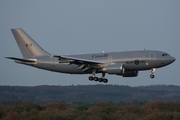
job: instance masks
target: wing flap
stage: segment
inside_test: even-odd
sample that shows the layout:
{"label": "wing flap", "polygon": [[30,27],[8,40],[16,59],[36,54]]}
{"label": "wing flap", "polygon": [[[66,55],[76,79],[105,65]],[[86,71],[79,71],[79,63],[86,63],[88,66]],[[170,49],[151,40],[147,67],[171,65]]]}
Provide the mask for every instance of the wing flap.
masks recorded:
{"label": "wing flap", "polygon": [[84,59],[71,57],[67,56],[57,56],[55,55],[54,57],[60,58],[58,59],[63,61],[64,60],[70,61],[70,63],[77,64],[86,64],[84,63],[91,64],[105,64],[105,62],[97,61]]}

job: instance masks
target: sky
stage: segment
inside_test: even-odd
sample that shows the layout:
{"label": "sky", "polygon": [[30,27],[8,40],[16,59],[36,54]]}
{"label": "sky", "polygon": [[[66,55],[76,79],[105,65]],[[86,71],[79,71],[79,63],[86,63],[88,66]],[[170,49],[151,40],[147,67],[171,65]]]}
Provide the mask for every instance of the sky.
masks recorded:
{"label": "sky", "polygon": [[[3,57],[10,56],[23,58],[10,29],[15,28],[21,28],[25,31],[43,48],[50,53],[59,55],[85,53],[98,53],[103,51],[108,52],[121,51],[144,50],[142,49],[163,51],[168,53],[172,56],[176,58],[176,61],[170,65],[156,70],[154,79],[149,78],[151,70],[139,72],[138,77],[126,78],[119,76],[106,74],[106,78],[109,79],[108,84],[119,85],[138,86],[163,84],[170,85],[180,85],[180,81],[179,77],[180,71],[180,24],[180,0],[120,0],[43,0],[33,0],[29,1],[17,0],[1,0],[0,3],[0,85],[21,86],[53,85],[86,85],[105,84],[88,80],[89,75],[72,75],[47,71],[23,65],[17,64],[11,60],[7,59]],[[101,74],[97,74],[97,76],[101,76]]]}

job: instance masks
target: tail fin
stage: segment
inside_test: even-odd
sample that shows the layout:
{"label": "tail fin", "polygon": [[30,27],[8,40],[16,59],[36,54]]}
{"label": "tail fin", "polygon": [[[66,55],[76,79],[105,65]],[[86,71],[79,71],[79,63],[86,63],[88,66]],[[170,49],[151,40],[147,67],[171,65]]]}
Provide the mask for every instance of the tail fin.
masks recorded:
{"label": "tail fin", "polygon": [[44,56],[51,55],[47,52],[36,43],[28,34],[21,29],[19,28],[15,29],[11,29],[12,32],[17,43],[22,54],[24,58],[30,58],[36,56]]}

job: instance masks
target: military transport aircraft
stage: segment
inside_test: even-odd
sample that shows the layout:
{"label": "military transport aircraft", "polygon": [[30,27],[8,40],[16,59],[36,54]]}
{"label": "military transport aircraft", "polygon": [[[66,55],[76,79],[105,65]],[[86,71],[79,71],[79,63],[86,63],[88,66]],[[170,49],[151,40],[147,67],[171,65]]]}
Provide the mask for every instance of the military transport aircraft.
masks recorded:
{"label": "military transport aircraft", "polygon": [[[11,30],[18,45],[23,56],[23,58],[9,57],[5,57],[9,59],[15,60],[16,63],[27,65],[46,70],[57,72],[73,74],[91,74],[93,75],[89,76],[89,80],[94,81],[92,80],[107,83],[108,81],[105,77],[106,73],[110,74],[119,75],[125,77],[134,77],[138,76],[138,72],[144,70],[151,70],[151,74],[150,77],[154,79],[154,73],[157,67],[158,68],[163,67],[170,64],[175,61],[175,58],[169,55],[168,53],[159,51],[149,50],[130,51],[118,52],[107,52],[87,54],[71,55],[57,55],[51,54],[47,52],[43,49],[26,33],[22,30],[22,29],[19,28],[15,29],[11,29]],[[96,73],[101,73],[102,75],[100,78],[96,77]]]}

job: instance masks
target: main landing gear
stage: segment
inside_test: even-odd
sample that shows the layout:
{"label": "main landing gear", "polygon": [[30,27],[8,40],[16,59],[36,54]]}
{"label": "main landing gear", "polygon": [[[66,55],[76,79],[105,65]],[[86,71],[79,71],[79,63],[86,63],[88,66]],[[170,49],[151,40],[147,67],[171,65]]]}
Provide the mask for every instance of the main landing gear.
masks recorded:
{"label": "main landing gear", "polygon": [[103,77],[105,77],[105,73],[102,73],[102,77],[101,78],[95,77],[96,70],[93,70],[92,72],[92,76],[89,76],[89,80],[92,81],[94,80],[95,81],[107,83],[108,81],[109,80]]}
{"label": "main landing gear", "polygon": [[156,72],[156,68],[152,68],[151,71],[150,79],[151,77],[153,79],[155,77],[154,74],[155,70]]}
{"label": "main landing gear", "polygon": [[107,83],[108,81],[109,80],[105,78],[101,78],[90,76],[89,75],[89,80],[92,81],[94,80],[95,81]]}

